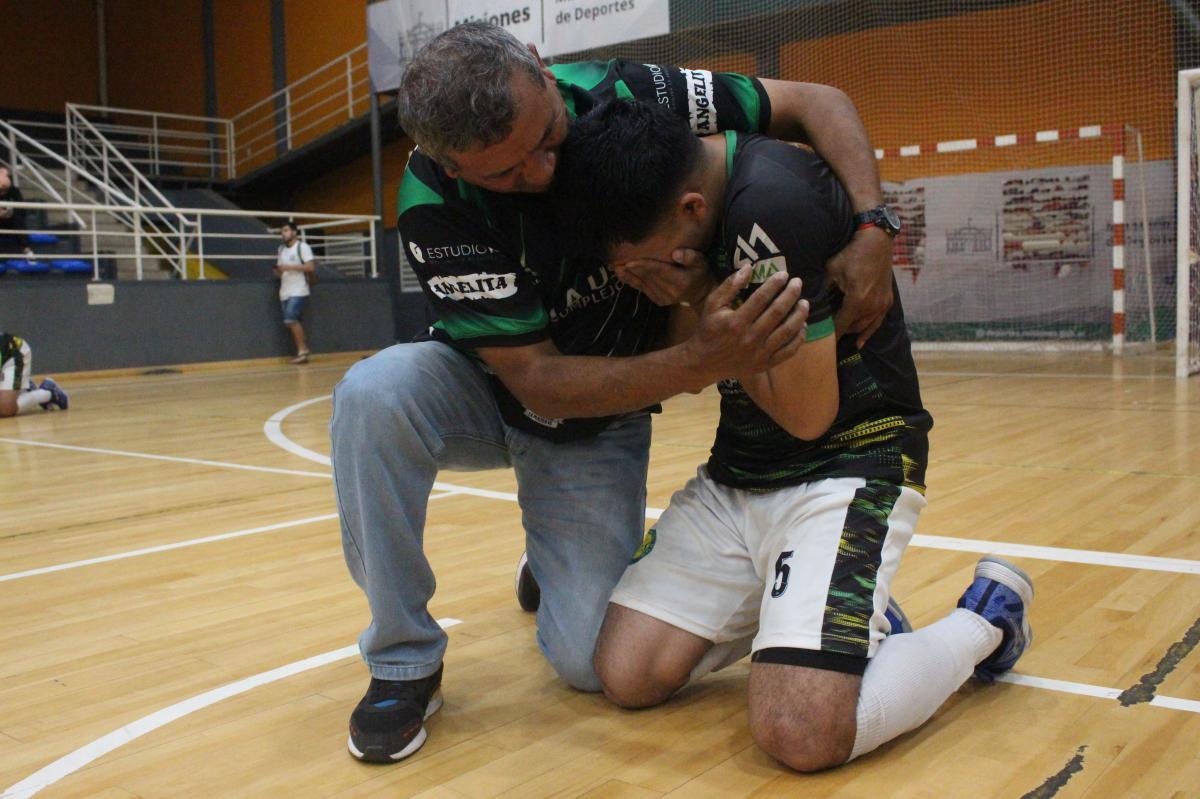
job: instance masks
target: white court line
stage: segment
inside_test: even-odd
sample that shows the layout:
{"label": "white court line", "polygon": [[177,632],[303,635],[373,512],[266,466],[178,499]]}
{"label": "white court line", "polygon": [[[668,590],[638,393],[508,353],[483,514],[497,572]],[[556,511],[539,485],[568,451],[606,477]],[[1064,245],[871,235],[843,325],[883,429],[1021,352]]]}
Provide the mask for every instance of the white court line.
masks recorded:
{"label": "white court line", "polygon": [[921,369],[918,375],[922,377],[950,377],[993,378],[1014,377],[1029,378],[1064,379],[1128,380],[1175,380],[1174,375],[1148,375],[1136,374],[1122,375],[1025,372],[977,372],[955,371],[938,371]]}
{"label": "white court line", "polygon": [[59,449],[73,451],[155,460],[242,470],[299,476],[320,477],[328,479],[330,475],[326,473],[247,465],[225,462],[107,449],[0,437],[0,443]]}
{"label": "white court line", "polygon": [[[1037,688],[1072,694],[1115,700],[1124,692],[1119,689],[1031,676],[1010,672],[999,677],[998,681],[1021,686]],[[1136,703],[1196,713],[1200,713],[1200,701],[1159,695],[1155,695],[1148,703]]]}
{"label": "white court line", "polygon": [[293,405],[283,409],[272,415],[263,425],[263,431],[270,442],[291,453],[326,466],[331,466],[331,461],[329,457],[302,446],[293,441],[282,432],[282,423],[285,418],[295,411],[313,404],[330,399],[332,395],[323,395]]}
{"label": "white court line", "polygon": [[[216,703],[273,682],[356,655],[360,649],[355,644],[282,666],[208,691],[152,713],[103,736],[40,769],[25,779],[11,786],[0,795],[0,799],[27,799],[114,750],[178,719]],[[462,623],[459,619],[445,618],[437,621],[445,629]]]}
{"label": "white court line", "polygon": [[[358,645],[351,645],[299,661],[229,684],[182,701],[137,720],[94,741],[55,761],[5,790],[0,799],[27,799],[101,757],[134,740],[178,719],[221,701],[273,682],[350,657],[358,653]],[[1020,686],[1040,688],[1078,695],[1114,700],[1123,692],[1117,689],[1010,673],[1000,677],[998,681]],[[1200,701],[1157,695],[1148,705],[1200,713]],[[437,621],[445,629],[463,622],[457,619],[446,618]]]}
{"label": "white court line", "polygon": [[[60,564],[0,576],[0,582],[13,580],[113,561],[241,537],[295,526],[338,518],[338,514],[334,513],[237,531],[119,553]],[[459,491],[449,491],[439,494],[433,494],[429,497],[430,501],[457,495]]]}
{"label": "white court line", "polygon": [[4,575],[0,575],[0,582],[4,582],[44,574],[67,570],[80,567],[173,550],[208,543],[226,540],[339,518],[337,514],[333,513],[220,534],[97,557],[28,570]]}
{"label": "white court line", "polygon": [[[1018,544],[998,541],[966,539],[917,534],[911,541],[914,546],[960,551],[988,553],[1052,561],[1190,574],[1200,574],[1200,561],[1154,556]],[[51,447],[131,457],[187,462],[225,468],[272,472],[330,479],[331,473],[279,469],[165,456],[0,438],[0,442]],[[517,495],[513,493],[481,489],[438,481],[433,488],[449,495],[466,495],[517,502]],[[660,518],[663,509],[647,507],[646,518],[653,520]],[[296,444],[295,455],[305,449]]]}

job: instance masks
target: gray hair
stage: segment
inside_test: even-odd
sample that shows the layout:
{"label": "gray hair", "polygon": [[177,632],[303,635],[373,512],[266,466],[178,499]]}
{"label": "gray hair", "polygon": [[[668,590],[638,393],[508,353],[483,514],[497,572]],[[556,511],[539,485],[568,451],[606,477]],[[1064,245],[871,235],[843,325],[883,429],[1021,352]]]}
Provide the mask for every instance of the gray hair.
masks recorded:
{"label": "gray hair", "polygon": [[402,76],[397,102],[400,125],[426,154],[443,165],[456,167],[447,152],[481,148],[497,143],[510,134],[517,111],[510,89],[511,78],[516,74],[523,74],[533,81],[542,81],[541,67],[537,59],[519,40],[502,28],[485,22],[468,22],[453,27],[434,38],[415,55]]}

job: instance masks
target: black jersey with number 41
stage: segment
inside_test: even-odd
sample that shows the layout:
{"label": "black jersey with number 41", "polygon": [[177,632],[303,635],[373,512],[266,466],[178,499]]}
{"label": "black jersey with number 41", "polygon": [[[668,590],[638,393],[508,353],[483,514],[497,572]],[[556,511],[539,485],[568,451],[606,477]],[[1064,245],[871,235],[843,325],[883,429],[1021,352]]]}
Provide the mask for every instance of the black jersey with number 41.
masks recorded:
{"label": "black jersey with number 41", "polygon": [[[664,329],[666,313],[637,291],[623,284],[595,254],[572,247],[570,229],[558,229],[547,194],[493,193],[453,178],[418,149],[412,155],[398,192],[398,226],[405,254],[438,318],[429,335],[471,353],[478,347],[521,346],[549,339],[566,355],[627,356],[647,352]],[[703,135],[729,129],[751,132],[766,130],[770,119],[769,101],[759,81],[744,76],[613,60],[552,66],[558,89],[571,118],[614,96],[659,104],[688,119],[694,133]],[[596,433],[611,419],[545,419],[524,408],[498,381],[493,381],[501,411],[510,424],[553,439],[573,439]]]}

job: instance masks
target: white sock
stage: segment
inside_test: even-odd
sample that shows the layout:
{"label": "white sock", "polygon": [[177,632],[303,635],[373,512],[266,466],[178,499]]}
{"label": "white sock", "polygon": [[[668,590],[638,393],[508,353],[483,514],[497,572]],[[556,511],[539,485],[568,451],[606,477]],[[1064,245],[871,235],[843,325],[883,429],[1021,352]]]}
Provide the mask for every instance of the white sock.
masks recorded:
{"label": "white sock", "polygon": [[40,405],[51,400],[52,396],[51,391],[44,389],[37,389],[20,393],[17,398],[18,411],[18,415],[26,413],[35,410],[40,410]]}
{"label": "white sock", "polygon": [[890,635],[880,643],[863,676],[856,713],[857,733],[850,760],[871,751],[884,743],[923,724],[971,674],[976,664],[992,653],[1002,640],[1002,632],[980,616],[960,607],[938,622],[907,634]]}

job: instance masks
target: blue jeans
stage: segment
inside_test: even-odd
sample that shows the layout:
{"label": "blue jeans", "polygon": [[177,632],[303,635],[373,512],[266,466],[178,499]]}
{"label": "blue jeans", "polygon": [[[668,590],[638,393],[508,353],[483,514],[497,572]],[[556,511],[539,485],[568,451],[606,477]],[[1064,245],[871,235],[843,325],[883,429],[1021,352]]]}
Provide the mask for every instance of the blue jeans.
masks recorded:
{"label": "blue jeans", "polygon": [[301,320],[302,313],[308,297],[303,295],[289,297],[281,301],[281,306],[284,324],[297,323]]}
{"label": "blue jeans", "polygon": [[331,426],[332,460],[345,559],[353,577],[366,594],[372,619],[358,643],[373,676],[384,679],[417,679],[436,672],[447,646],[447,636],[426,609],[436,583],[422,547],[428,497],[440,468],[469,469],[514,467],[530,565],[541,589],[537,639],[542,652],[564,680],[580,690],[601,690],[591,663],[594,646],[611,592],[643,537],[650,428],[648,413],[623,416],[594,439],[556,444],[504,424],[483,371],[467,357],[439,342],[394,345],[353,366],[335,388]]}

